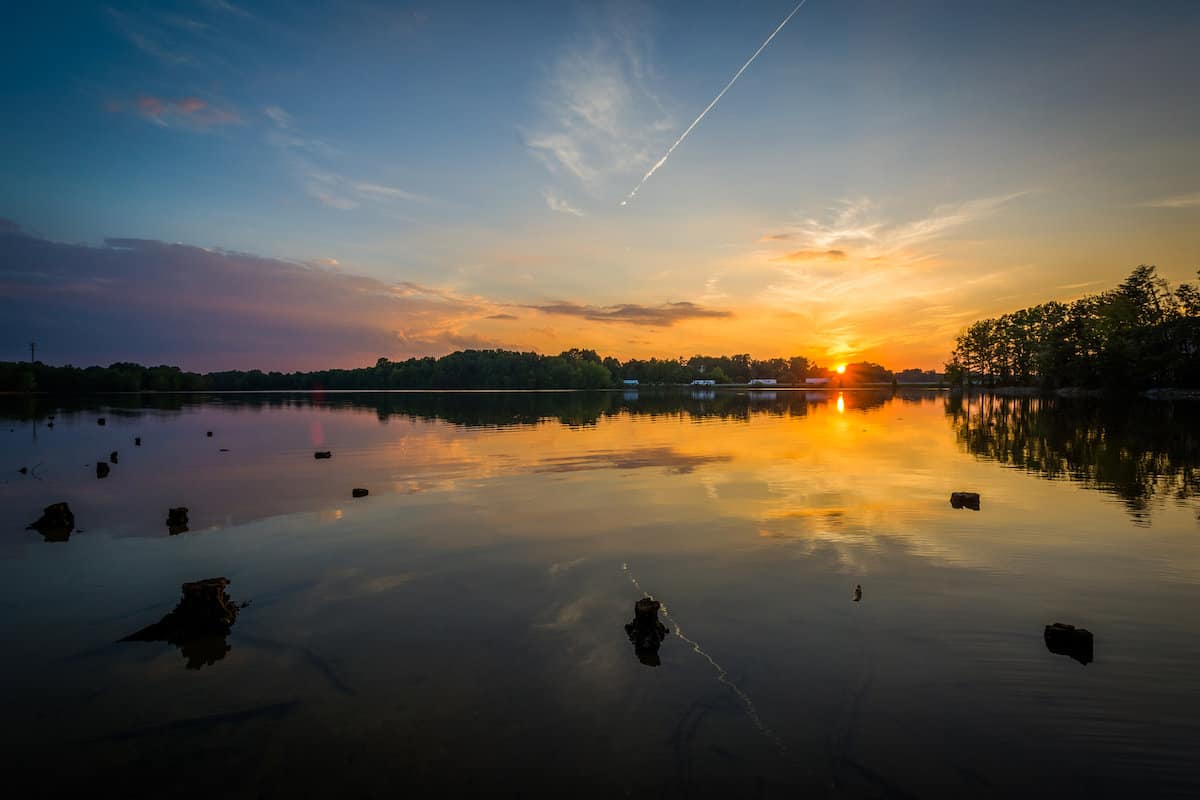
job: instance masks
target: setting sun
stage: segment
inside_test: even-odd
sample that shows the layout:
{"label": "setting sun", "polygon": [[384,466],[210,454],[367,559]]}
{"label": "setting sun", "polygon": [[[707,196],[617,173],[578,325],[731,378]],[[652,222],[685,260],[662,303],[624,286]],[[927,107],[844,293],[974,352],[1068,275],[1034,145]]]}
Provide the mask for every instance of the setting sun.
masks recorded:
{"label": "setting sun", "polygon": [[846,364],[841,364],[836,367],[836,372],[839,374],[844,374],[846,371]]}

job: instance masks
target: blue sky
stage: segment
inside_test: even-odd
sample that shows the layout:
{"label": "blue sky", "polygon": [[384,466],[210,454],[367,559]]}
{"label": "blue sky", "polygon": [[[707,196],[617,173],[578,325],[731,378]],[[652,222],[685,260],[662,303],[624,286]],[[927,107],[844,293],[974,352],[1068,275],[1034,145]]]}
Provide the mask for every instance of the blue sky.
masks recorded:
{"label": "blue sky", "polygon": [[[549,350],[586,345],[622,356],[748,351],[760,356],[806,353],[824,362],[867,357],[898,367],[939,365],[956,331],[972,319],[1049,298],[1066,298],[1112,285],[1138,263],[1155,263],[1172,280],[1187,279],[1200,264],[1200,63],[1200,4],[883,2],[810,0],[625,208],[619,202],[789,12],[795,3],[267,3],[185,0],[173,3],[82,4],[11,11],[3,48],[0,208],[11,229],[48,247],[0,244],[1,358],[17,358],[31,336],[46,340],[47,361],[164,360],[196,366],[347,366],[376,357],[436,354],[467,345]],[[310,320],[305,336],[323,336],[312,306],[322,293],[340,303],[337,315],[369,319],[358,333],[330,332],[320,365],[268,331]],[[173,322],[137,305],[183,284],[191,286],[196,335],[155,335]],[[205,333],[205,315],[219,305],[225,325],[253,344],[236,350]],[[155,270],[104,272],[133,252],[162,259]],[[205,283],[173,272],[212,270],[233,286],[203,297]],[[31,307],[74,313],[78,330],[56,329]],[[65,304],[63,287],[87,284],[90,303]],[[101,312],[111,334],[100,348],[87,333]],[[135,273],[160,294],[125,291],[121,282]],[[54,251],[55,268],[35,269],[24,259]],[[113,238],[148,240],[137,248],[106,245]]]}

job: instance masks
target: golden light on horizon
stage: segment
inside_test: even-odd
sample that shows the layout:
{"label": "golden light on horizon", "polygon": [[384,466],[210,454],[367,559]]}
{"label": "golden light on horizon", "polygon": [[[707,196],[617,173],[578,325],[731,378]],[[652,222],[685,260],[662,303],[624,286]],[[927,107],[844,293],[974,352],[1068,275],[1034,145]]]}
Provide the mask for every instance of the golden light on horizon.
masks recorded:
{"label": "golden light on horizon", "polygon": [[836,368],[836,372],[839,374],[843,374],[846,372],[847,364],[839,364]]}

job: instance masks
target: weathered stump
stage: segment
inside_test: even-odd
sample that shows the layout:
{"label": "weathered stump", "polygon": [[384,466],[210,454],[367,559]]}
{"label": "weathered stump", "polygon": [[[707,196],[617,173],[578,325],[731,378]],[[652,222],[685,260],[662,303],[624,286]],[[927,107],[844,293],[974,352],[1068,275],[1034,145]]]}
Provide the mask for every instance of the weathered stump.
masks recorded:
{"label": "weathered stump", "polygon": [[66,502],[61,502],[45,507],[42,516],[27,527],[27,530],[35,530],[43,536],[46,541],[54,542],[67,541],[74,528],[75,520],[73,513]]}
{"label": "weathered stump", "polygon": [[205,435],[209,438],[213,437],[213,432],[211,431],[207,431]]}
{"label": "weathered stump", "polygon": [[954,509],[958,509],[967,508],[976,511],[980,511],[980,494],[971,492],[952,492],[950,499],[950,503]]}
{"label": "weathered stump", "polygon": [[110,471],[110,467],[106,462],[101,461],[96,463],[96,476],[100,479],[107,477]]}
{"label": "weathered stump", "polygon": [[169,509],[166,521],[170,535],[176,535],[182,533],[187,532],[189,523],[187,507],[178,507]]}
{"label": "weathered stump", "polygon": [[662,663],[658,654],[659,647],[669,632],[657,617],[662,604],[650,598],[642,598],[635,603],[633,620],[624,626],[629,639],[634,647],[635,653],[641,663],[654,668]]}
{"label": "weathered stump", "polygon": [[135,437],[134,442],[134,443],[136,447],[140,447],[142,442],[140,435],[139,437]]}
{"label": "weathered stump", "polygon": [[1093,635],[1089,630],[1062,623],[1055,623],[1044,627],[1044,639],[1047,649],[1053,653],[1068,656],[1085,665],[1093,661]]}
{"label": "weathered stump", "polygon": [[97,424],[101,426],[107,425],[106,424],[106,419],[103,417],[101,417],[97,419]]}
{"label": "weathered stump", "polygon": [[359,498],[367,496],[369,494],[369,490],[365,488],[353,488],[352,491],[352,496],[355,498]]}
{"label": "weathered stump", "polygon": [[219,577],[181,584],[182,597],[176,607],[159,621],[120,640],[121,642],[138,641],[163,641],[179,647],[187,661],[187,669],[197,669],[221,659],[231,649],[225,640],[237,618],[239,608],[229,597],[224,589],[231,583],[227,578]]}
{"label": "weathered stump", "polygon": [[331,451],[317,451],[313,454],[315,459],[331,459]]}
{"label": "weathered stump", "polygon": [[118,464],[118,451],[112,451],[110,454],[109,459],[112,464]]}
{"label": "weathered stump", "polygon": [[861,584],[857,584],[855,589],[853,599],[856,602],[860,602],[862,598],[862,589]]}

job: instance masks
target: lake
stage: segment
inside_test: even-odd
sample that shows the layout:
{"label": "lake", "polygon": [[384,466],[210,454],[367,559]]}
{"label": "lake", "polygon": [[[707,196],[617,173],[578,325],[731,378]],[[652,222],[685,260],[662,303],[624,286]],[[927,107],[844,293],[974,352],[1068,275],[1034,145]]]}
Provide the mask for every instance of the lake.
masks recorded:
{"label": "lake", "polygon": [[[953,396],[944,392],[642,391],[638,392],[209,394],[51,400],[10,397],[0,402],[0,582],[5,774],[44,790],[102,787],[131,794],[254,796],[854,797],[1197,796],[1200,786],[1200,404]],[[240,611],[228,634],[190,642],[120,641],[170,613],[185,582],[223,576]],[[659,600],[666,634],[655,649],[625,631],[644,592]],[[1051,652],[1043,630],[1057,621],[1092,631],[1093,652]],[[48,505],[66,500],[76,519],[70,532],[25,530]],[[980,492],[980,511],[950,506],[951,491]],[[167,529],[168,508],[188,507],[187,530]],[[95,469],[118,451],[106,478]]]}

